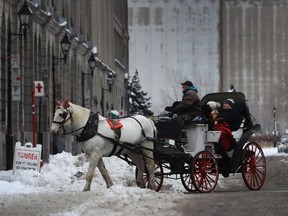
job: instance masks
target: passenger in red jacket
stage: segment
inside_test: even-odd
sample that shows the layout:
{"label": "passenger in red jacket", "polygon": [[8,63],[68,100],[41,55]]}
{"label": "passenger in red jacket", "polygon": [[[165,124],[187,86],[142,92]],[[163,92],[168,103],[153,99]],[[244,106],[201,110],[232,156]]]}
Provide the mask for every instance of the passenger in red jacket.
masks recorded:
{"label": "passenger in red jacket", "polygon": [[214,125],[213,130],[221,131],[221,134],[219,142],[216,147],[219,151],[222,157],[222,159],[219,163],[220,171],[224,177],[228,177],[230,172],[230,159],[226,153],[228,150],[232,149],[233,145],[236,145],[235,139],[233,138],[232,131],[238,130],[242,121],[242,118],[240,114],[235,106],[235,102],[234,100],[229,98],[224,101],[223,106],[223,110],[218,115],[214,116]]}
{"label": "passenger in red jacket", "polygon": [[221,131],[221,136],[219,141],[220,145],[219,148],[224,151],[228,151],[230,148],[231,141],[233,141],[232,131],[238,130],[242,121],[241,115],[240,114],[234,106],[235,106],[235,104],[234,100],[229,98],[224,101],[223,105],[223,109],[221,113],[216,117],[214,119],[214,126],[213,130],[216,130]]}

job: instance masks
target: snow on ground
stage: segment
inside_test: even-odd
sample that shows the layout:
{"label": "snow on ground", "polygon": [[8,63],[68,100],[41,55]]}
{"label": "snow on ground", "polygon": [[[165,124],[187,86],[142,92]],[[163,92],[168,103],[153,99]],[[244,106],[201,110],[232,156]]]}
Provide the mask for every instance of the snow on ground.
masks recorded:
{"label": "snow on ground", "polygon": [[[82,191],[85,184],[85,177],[88,167],[88,160],[84,154],[73,156],[69,153],[63,152],[63,153],[50,156],[50,162],[43,165],[40,173],[35,171],[23,171],[13,174],[13,170],[5,171],[0,171],[0,196],[4,195],[9,196],[16,196],[22,194],[60,192],[69,192]],[[153,198],[153,200],[161,199],[165,199],[169,200],[172,192],[173,196],[186,192],[180,180],[168,179],[164,179],[165,185],[164,183],[161,189],[161,194],[150,190],[137,188],[135,182],[135,166],[130,166],[124,161],[114,156],[109,158],[104,158],[104,162],[109,173],[114,183],[111,189],[107,189],[104,181],[97,168],[92,182],[91,191],[95,192],[100,195],[103,202],[116,202],[120,199],[125,200],[126,204],[126,211],[129,211],[128,205],[135,209],[135,206],[131,204],[140,201],[147,200]],[[277,148],[267,148],[263,149],[265,156],[278,155],[284,155],[282,154],[277,153]],[[85,206],[79,207],[78,205],[77,209],[72,210],[66,214],[69,215],[81,215],[81,208],[85,209]],[[177,203],[172,203],[168,204],[172,207]],[[165,202],[163,203],[158,205],[166,205],[169,203]],[[121,207],[115,205],[113,208],[121,208]],[[163,207],[159,206],[160,210]]]}
{"label": "snow on ground", "polygon": [[[33,171],[24,171],[13,174],[13,170],[5,171],[0,171],[0,195],[5,195],[21,193],[47,192],[60,191],[78,191],[83,189],[85,184],[85,175],[88,168],[88,161],[84,154],[73,156],[69,153],[63,152],[63,153],[50,156],[50,162],[43,165],[40,173]],[[131,186],[135,186],[135,166],[129,166],[125,161],[113,156],[109,158],[104,158],[104,162],[109,173],[114,183],[113,190],[116,194],[118,190],[122,193],[124,189]],[[97,169],[96,170],[91,187],[91,191],[99,190],[101,188],[106,188],[105,182]],[[168,189],[182,192],[184,191],[181,181],[176,181],[172,179],[171,182],[172,188]],[[283,155],[277,152],[277,148],[264,148],[263,150],[265,156],[278,155]],[[165,178],[165,183],[169,185],[169,183]],[[143,190],[139,189],[139,193]]]}

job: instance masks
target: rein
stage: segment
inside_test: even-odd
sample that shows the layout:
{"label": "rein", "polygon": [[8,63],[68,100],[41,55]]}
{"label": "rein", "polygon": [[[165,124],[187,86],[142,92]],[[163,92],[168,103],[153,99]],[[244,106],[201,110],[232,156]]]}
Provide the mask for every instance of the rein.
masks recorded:
{"label": "rein", "polygon": [[[134,144],[126,142],[121,142],[118,140],[108,137],[107,137],[102,134],[97,132],[97,135],[101,136],[101,137],[109,140],[114,143],[113,149],[112,150],[108,156],[109,157],[113,155],[119,156],[121,153],[123,149],[127,149],[135,153],[140,154],[138,151],[128,146],[134,146]],[[153,151],[153,149],[148,148],[141,146],[140,145],[141,142],[135,146],[140,149],[140,152],[142,149],[150,151]],[[155,140],[153,138],[149,138],[145,137],[145,139],[153,141]],[[116,150],[118,146],[122,147],[116,153]],[[144,157],[151,159],[153,159],[153,158],[146,156],[145,157],[142,153],[141,155]]]}

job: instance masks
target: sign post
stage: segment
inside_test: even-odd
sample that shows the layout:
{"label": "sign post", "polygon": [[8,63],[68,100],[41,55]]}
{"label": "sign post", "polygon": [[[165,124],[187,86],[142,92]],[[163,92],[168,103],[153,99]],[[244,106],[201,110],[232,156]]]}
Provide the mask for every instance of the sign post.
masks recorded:
{"label": "sign post", "polygon": [[36,147],[36,118],[35,114],[36,116],[35,109],[35,93],[36,92],[32,91],[32,121],[33,137],[33,147]]}
{"label": "sign post", "polygon": [[42,81],[34,81],[34,90],[32,90],[32,120],[33,138],[33,147],[36,147],[36,120],[35,103],[35,97],[43,97],[44,95],[44,82]]}

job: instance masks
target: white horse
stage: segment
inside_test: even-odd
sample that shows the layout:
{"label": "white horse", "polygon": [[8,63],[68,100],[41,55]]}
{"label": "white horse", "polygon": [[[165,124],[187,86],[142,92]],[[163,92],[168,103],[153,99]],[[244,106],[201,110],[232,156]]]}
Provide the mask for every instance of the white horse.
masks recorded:
{"label": "white horse", "polygon": [[155,184],[154,177],[155,165],[153,157],[154,142],[153,141],[156,129],[152,121],[141,115],[135,115],[131,117],[118,119],[123,126],[121,129],[121,135],[118,136],[111,128],[106,118],[96,113],[91,112],[89,109],[73,104],[67,98],[63,103],[57,102],[58,105],[55,112],[53,122],[51,126],[51,133],[55,135],[60,134],[71,134],[75,135],[85,153],[89,158],[89,164],[84,191],[90,191],[91,182],[95,171],[96,166],[97,166],[103,177],[106,183],[107,188],[111,187],[113,183],[103,163],[102,157],[114,155],[127,155],[137,167],[138,171],[136,179],[137,187],[145,188],[143,174],[146,165],[148,173],[148,183],[147,187],[150,189],[155,190]]}

